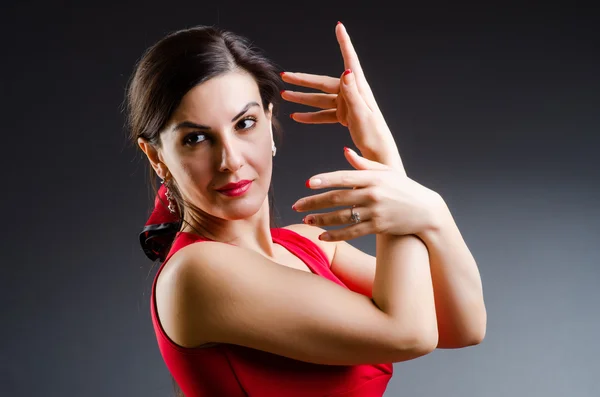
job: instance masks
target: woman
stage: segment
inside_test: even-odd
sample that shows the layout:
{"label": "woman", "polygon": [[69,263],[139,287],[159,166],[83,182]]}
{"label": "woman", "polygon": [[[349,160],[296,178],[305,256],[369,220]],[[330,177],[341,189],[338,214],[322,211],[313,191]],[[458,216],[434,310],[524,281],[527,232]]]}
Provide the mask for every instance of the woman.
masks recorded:
{"label": "woman", "polygon": [[[171,374],[186,396],[382,396],[392,373],[392,363],[421,357],[438,347],[462,347],[480,343],[485,331],[485,312],[478,269],[440,195],[407,177],[392,136],[370,90],[344,26],[338,23],[336,33],[347,70],[338,78],[297,73],[281,73],[244,38],[208,26],[174,32],[151,47],[138,63],[127,93],[131,136],[148,158],[153,170],[163,181],[152,214],[141,235],[141,242],[149,258],[163,261],[154,281],[151,302],[152,319],[161,353]],[[300,199],[292,208],[306,214],[303,224],[273,228],[269,195],[273,157],[277,153],[274,139],[275,113],[281,80],[291,84],[320,89],[323,93],[281,92],[283,99],[323,109],[316,112],[292,114],[295,121],[306,123],[340,123],[346,126],[362,156],[346,147],[345,158],[356,170],[317,174],[306,183],[314,194]],[[376,233],[377,258],[359,251],[344,240]],[[346,226],[326,232],[321,226]],[[329,207],[347,207],[328,212]]]}

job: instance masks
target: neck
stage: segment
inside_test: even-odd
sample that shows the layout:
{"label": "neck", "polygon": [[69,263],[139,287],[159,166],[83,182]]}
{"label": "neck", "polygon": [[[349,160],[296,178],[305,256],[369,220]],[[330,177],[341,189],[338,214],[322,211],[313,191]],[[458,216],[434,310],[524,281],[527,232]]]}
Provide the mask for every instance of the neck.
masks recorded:
{"label": "neck", "polygon": [[275,249],[271,234],[270,225],[270,218],[268,198],[265,199],[258,212],[246,219],[234,220],[226,220],[203,213],[201,218],[197,219],[188,213],[184,217],[184,221],[182,225],[181,231],[192,233],[215,241],[227,243],[255,251],[269,258],[273,258]]}

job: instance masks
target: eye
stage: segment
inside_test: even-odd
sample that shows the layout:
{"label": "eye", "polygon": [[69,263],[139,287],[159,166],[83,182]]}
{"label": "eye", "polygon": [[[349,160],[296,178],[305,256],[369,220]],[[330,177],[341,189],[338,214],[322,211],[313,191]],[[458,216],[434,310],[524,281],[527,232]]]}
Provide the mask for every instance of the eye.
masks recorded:
{"label": "eye", "polygon": [[248,117],[239,121],[235,126],[239,128],[237,129],[250,129],[254,127],[257,121],[256,118],[252,117]]}
{"label": "eye", "polygon": [[[187,135],[183,140],[183,144],[186,145],[192,145],[200,143],[207,139],[205,134],[201,133],[194,133]],[[201,139],[195,139],[199,137],[201,137]]]}

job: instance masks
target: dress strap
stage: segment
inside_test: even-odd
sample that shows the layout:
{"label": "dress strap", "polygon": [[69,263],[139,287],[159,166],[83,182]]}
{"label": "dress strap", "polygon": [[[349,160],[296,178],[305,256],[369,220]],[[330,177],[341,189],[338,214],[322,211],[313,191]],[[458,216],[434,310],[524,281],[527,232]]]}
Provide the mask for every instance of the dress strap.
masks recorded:
{"label": "dress strap", "polygon": [[291,230],[282,228],[272,229],[272,233],[273,241],[283,246],[306,263],[309,268],[316,274],[345,287],[344,283],[340,280],[331,272],[329,260],[321,248],[311,240]]}

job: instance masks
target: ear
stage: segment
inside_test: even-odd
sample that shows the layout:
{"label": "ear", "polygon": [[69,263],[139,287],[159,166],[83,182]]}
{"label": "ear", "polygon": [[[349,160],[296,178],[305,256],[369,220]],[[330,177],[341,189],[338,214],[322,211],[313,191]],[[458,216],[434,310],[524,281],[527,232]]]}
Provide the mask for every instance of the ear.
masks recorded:
{"label": "ear", "polygon": [[168,175],[168,169],[164,163],[160,150],[158,150],[151,144],[143,138],[138,138],[137,142],[142,151],[145,153],[152,167],[160,178],[163,179]]}
{"label": "ear", "polygon": [[265,112],[266,117],[269,122],[269,127],[271,139],[274,143],[272,125],[271,119],[272,121],[273,107],[273,103],[269,103],[268,109],[267,112]]}
{"label": "ear", "polygon": [[273,112],[273,103],[269,103],[268,108],[268,109],[265,113],[266,116],[269,121],[271,121],[272,116]]}

